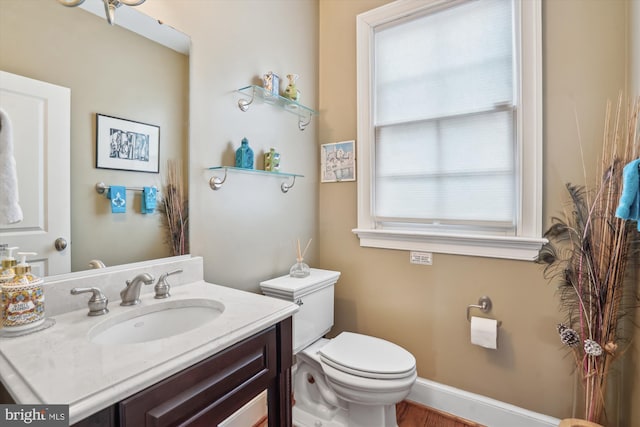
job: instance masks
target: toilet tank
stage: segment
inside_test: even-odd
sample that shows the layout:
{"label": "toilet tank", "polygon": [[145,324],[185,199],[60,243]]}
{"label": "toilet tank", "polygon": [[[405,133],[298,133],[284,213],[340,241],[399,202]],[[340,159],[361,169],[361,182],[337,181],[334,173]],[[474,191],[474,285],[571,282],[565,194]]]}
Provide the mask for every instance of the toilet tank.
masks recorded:
{"label": "toilet tank", "polygon": [[264,295],[287,300],[299,304],[299,310],[293,316],[293,350],[294,354],[324,336],[332,327],[334,320],[334,286],[340,276],[340,272],[310,268],[310,275],[304,278],[294,278],[286,275],[259,283]]}

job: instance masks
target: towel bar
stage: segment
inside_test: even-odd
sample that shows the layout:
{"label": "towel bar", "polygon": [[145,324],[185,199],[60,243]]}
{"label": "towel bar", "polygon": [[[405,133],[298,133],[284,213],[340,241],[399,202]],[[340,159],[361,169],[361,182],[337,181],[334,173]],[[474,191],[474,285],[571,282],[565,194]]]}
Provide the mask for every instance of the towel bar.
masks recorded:
{"label": "towel bar", "polygon": [[[105,194],[106,190],[110,188],[110,186],[108,186],[104,183],[103,182],[99,182],[95,184],[95,189],[97,193],[101,194]],[[143,187],[125,187],[126,190],[131,191],[144,191]],[[158,188],[154,185],[155,186],[150,186],[152,187],[157,189]]]}

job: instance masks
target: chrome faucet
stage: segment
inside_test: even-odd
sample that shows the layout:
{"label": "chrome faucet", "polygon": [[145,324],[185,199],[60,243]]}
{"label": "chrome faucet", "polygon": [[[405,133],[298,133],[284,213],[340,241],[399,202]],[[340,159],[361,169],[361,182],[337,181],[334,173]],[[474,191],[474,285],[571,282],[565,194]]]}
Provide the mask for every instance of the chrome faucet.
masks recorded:
{"label": "chrome faucet", "polygon": [[140,303],[139,294],[140,296],[140,289],[142,284],[149,285],[154,282],[154,277],[147,273],[141,273],[136,276],[131,280],[126,280],[126,288],[121,291],[120,294],[122,301],[120,305],[124,306],[135,305]]}

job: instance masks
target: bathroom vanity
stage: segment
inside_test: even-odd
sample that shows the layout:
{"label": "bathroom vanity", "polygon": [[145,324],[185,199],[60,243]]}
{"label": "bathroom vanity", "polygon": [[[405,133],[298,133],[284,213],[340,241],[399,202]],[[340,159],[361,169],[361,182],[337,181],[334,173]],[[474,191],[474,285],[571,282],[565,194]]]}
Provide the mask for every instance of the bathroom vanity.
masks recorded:
{"label": "bathroom vanity", "polygon": [[118,426],[126,427],[183,425],[194,426],[216,426],[264,390],[268,389],[268,414],[270,426],[291,426],[290,372],[291,362],[291,318],[288,318],[221,352],[115,404],[72,425],[78,427],[103,426],[107,427]]}
{"label": "bathroom vanity", "polygon": [[[52,307],[54,326],[20,337],[0,337],[0,380],[17,404],[69,404],[69,423],[80,427],[97,426],[215,426],[263,391],[267,389],[269,426],[291,427],[290,370],[292,363],[292,315],[299,309],[296,304],[205,282],[201,278],[202,262],[201,258],[191,258],[178,266],[184,273],[175,278],[169,299],[154,299],[153,286],[143,286],[139,305],[120,307],[118,295],[125,281],[146,270],[157,278],[164,272],[175,269],[177,264],[165,264],[108,273],[92,273],[91,277],[51,284],[46,302],[57,306],[74,303],[58,314]],[[111,301],[107,315],[87,317],[87,298],[69,296],[70,287],[89,284],[103,288]]]}

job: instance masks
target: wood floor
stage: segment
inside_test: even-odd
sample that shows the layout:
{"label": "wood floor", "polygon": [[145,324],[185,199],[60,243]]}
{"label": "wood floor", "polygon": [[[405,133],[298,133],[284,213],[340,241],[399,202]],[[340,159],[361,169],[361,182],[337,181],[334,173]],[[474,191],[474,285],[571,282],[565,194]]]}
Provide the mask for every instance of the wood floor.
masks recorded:
{"label": "wood floor", "polygon": [[396,414],[399,427],[486,427],[480,424],[460,418],[456,416],[411,402],[403,401],[396,405]]}
{"label": "wood floor", "polygon": [[[485,427],[483,425],[470,421],[430,408],[411,402],[403,401],[396,405],[396,412],[398,427]],[[254,427],[269,427],[266,418],[252,426]]]}

